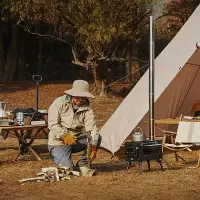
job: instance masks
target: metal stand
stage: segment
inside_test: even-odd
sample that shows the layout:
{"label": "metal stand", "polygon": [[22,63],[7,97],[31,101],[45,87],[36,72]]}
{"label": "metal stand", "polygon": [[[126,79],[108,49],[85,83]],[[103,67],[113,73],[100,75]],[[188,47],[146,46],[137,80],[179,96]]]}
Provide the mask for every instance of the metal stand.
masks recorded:
{"label": "metal stand", "polygon": [[162,164],[162,160],[158,159],[160,160],[157,160],[157,161],[160,165],[162,171],[164,171],[163,165]]}
{"label": "metal stand", "polygon": [[41,115],[38,111],[38,103],[39,95],[38,97],[39,91],[38,93],[39,89],[39,85],[43,78],[43,76],[39,75],[33,75],[32,77],[33,79],[36,83],[36,112],[33,119],[34,120],[36,121],[41,119]]}
{"label": "metal stand", "polygon": [[[140,176],[142,173],[142,161],[138,160],[138,172]],[[126,162],[126,166],[127,170],[128,171],[133,161],[131,160],[127,160]],[[157,160],[156,160],[159,164],[162,171],[164,171],[163,164],[162,166],[162,161],[163,160],[159,159]],[[150,171],[151,170],[150,165],[150,160],[147,160],[148,170]]]}
{"label": "metal stand", "polygon": [[142,162],[140,161],[138,161],[139,174],[140,176],[142,174],[142,170],[141,165],[142,167]]}

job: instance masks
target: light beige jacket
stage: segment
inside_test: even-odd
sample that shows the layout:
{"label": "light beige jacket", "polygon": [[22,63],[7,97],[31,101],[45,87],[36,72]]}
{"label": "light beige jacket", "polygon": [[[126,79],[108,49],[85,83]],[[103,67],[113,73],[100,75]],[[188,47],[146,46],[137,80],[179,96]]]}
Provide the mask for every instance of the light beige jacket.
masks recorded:
{"label": "light beige jacket", "polygon": [[91,131],[92,140],[92,144],[96,146],[98,141],[99,134],[97,129],[96,124],[94,117],[93,112],[90,106],[88,105],[83,106],[78,109],[75,114],[71,103],[71,102],[67,95],[66,95],[59,97],[53,102],[49,108],[48,113],[48,127],[50,131],[49,134],[48,145],[64,145],[63,140],[62,142],[61,137],[64,133],[69,132],[72,134],[78,132],[83,131],[85,128],[85,131]]}

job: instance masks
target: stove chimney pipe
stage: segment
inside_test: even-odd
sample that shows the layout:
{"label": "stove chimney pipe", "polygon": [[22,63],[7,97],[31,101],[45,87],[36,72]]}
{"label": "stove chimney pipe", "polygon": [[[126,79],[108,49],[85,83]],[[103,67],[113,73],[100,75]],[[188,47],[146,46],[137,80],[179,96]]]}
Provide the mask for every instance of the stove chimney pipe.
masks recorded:
{"label": "stove chimney pipe", "polygon": [[150,140],[154,140],[155,136],[155,129],[154,112],[154,71],[155,61],[154,63],[155,57],[155,47],[154,24],[154,17],[152,16],[150,16],[150,41],[149,45],[150,49],[150,59],[149,76],[149,130]]}

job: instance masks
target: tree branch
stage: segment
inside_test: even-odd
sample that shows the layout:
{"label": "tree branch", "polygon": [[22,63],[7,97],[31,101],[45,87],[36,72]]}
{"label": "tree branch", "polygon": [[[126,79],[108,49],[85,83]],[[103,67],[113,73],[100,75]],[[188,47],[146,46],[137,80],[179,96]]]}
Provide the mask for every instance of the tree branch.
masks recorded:
{"label": "tree branch", "polygon": [[24,30],[33,35],[37,35],[41,37],[48,37],[53,39],[56,40],[63,42],[67,44],[72,48],[73,48],[73,45],[67,41],[62,39],[55,36],[54,36],[47,34],[41,34],[36,32],[32,32],[27,26],[22,26],[24,25],[17,24],[18,26],[24,28]]}
{"label": "tree branch", "polygon": [[62,18],[69,24],[73,27],[76,28],[76,25],[75,21],[74,21],[65,15],[64,14],[61,9],[59,5],[58,4],[58,8],[57,6],[59,12],[60,12]]}
{"label": "tree branch", "polygon": [[74,58],[74,60],[72,60],[72,63],[78,65],[87,69],[88,69],[87,63],[80,62],[78,59],[74,49],[73,45],[67,41],[57,37],[47,34],[41,34],[36,32],[32,32],[27,26],[25,26],[18,24],[18,26],[19,26],[23,28],[24,28],[24,30],[33,35],[37,35],[41,37],[48,37],[53,39],[56,40],[63,42],[67,44],[71,47],[72,51],[72,54]]}
{"label": "tree branch", "polygon": [[148,63],[149,61],[148,60],[144,61],[146,60],[142,60],[135,58],[122,58],[112,57],[110,58],[104,57],[98,59],[100,62],[100,60],[103,61],[107,61],[116,62],[114,61],[119,62],[128,62],[135,61],[143,63]]}

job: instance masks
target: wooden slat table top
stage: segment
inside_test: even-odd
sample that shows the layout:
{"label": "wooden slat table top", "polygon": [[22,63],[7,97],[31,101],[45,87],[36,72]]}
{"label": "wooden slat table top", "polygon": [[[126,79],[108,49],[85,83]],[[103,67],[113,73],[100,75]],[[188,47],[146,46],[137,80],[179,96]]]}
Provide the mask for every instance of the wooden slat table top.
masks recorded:
{"label": "wooden slat table top", "polygon": [[[173,118],[159,119],[155,120],[155,124],[167,124],[178,125],[180,121],[180,117],[176,117],[178,118]],[[182,119],[182,121],[191,122],[200,122],[200,120],[190,120]],[[145,121],[144,123],[149,123],[149,121]]]}
{"label": "wooden slat table top", "polygon": [[0,130],[1,132],[4,131],[8,131],[23,130],[30,130],[35,129],[46,128],[49,126],[46,124],[43,124],[39,125],[32,125],[18,126],[0,126]]}

